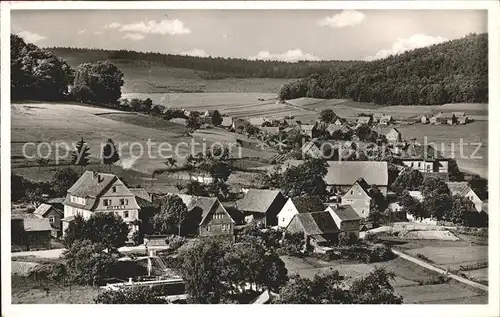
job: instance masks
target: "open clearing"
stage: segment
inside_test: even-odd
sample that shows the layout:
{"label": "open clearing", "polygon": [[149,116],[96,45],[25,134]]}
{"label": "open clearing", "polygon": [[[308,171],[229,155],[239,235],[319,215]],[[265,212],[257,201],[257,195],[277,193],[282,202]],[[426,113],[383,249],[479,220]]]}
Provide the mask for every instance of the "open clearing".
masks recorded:
{"label": "open clearing", "polygon": [[415,256],[420,253],[435,263],[436,265],[445,269],[448,268],[452,270],[458,270],[461,265],[469,265],[488,260],[488,246],[471,246],[441,247],[425,246],[425,247],[407,250],[406,253]]}

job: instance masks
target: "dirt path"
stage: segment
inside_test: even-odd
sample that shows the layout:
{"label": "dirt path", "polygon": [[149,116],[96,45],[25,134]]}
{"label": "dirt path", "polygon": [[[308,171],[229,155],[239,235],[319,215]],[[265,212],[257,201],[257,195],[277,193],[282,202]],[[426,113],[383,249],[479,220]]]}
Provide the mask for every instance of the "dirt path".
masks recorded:
{"label": "dirt path", "polygon": [[488,291],[488,286],[483,285],[454,274],[448,273],[444,270],[443,270],[423,261],[411,256],[399,251],[392,249],[392,252],[401,257],[418,265],[423,267],[445,275],[457,281],[479,289],[484,291]]}

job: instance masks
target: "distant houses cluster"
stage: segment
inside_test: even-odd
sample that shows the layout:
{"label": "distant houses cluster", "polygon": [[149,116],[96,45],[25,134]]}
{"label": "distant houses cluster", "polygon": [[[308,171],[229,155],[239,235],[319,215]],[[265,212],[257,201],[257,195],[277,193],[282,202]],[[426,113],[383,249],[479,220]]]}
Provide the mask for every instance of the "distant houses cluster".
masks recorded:
{"label": "distant houses cluster", "polygon": [[431,124],[438,125],[442,124],[453,125],[463,125],[471,121],[465,112],[451,112],[447,113],[439,112],[433,115],[423,115],[420,120],[421,123],[426,124]]}

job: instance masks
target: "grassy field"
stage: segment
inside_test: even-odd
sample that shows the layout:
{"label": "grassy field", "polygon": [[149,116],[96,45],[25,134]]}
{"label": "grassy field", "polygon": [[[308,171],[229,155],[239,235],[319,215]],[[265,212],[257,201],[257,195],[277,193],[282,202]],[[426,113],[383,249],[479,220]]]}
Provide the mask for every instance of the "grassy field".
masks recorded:
{"label": "grassy field", "polygon": [[482,304],[487,303],[488,299],[486,294],[465,287],[452,281],[448,281],[443,283],[438,281],[440,274],[421,267],[413,263],[400,258],[396,258],[390,261],[370,264],[341,261],[326,262],[313,258],[301,258],[285,256],[280,258],[282,258],[290,274],[298,274],[303,277],[312,278],[316,274],[332,269],[337,270],[347,278],[347,284],[352,279],[366,275],[376,267],[383,267],[388,271],[394,272],[396,276],[393,285],[397,294],[403,297],[404,303],[436,303],[449,304],[453,303],[462,304],[470,304],[468,303]]}
{"label": "grassy field", "polygon": [[[12,288],[11,295],[12,304],[94,304],[94,298],[99,294],[100,290],[98,287],[82,286],[71,286],[73,287],[54,285],[39,285],[22,276],[12,275]],[[48,292],[43,288],[48,287]]]}

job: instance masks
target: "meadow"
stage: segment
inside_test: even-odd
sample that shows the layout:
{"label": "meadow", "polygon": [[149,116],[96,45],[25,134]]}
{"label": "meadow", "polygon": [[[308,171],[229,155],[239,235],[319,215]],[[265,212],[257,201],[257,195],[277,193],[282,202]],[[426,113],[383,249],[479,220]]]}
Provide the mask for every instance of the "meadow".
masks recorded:
{"label": "meadow", "polygon": [[288,256],[283,256],[282,258],[290,274],[298,274],[303,277],[312,278],[317,274],[331,269],[338,270],[340,274],[345,276],[347,284],[351,280],[365,275],[377,267],[382,267],[395,274],[395,279],[392,284],[397,294],[403,297],[404,304],[421,303],[449,303],[451,302],[459,304],[482,304],[487,303],[488,297],[483,292],[468,288],[453,281],[440,281],[440,274],[422,267],[398,257],[389,261],[369,264],[344,261],[341,260],[328,262],[319,260],[314,258],[300,258]]}

